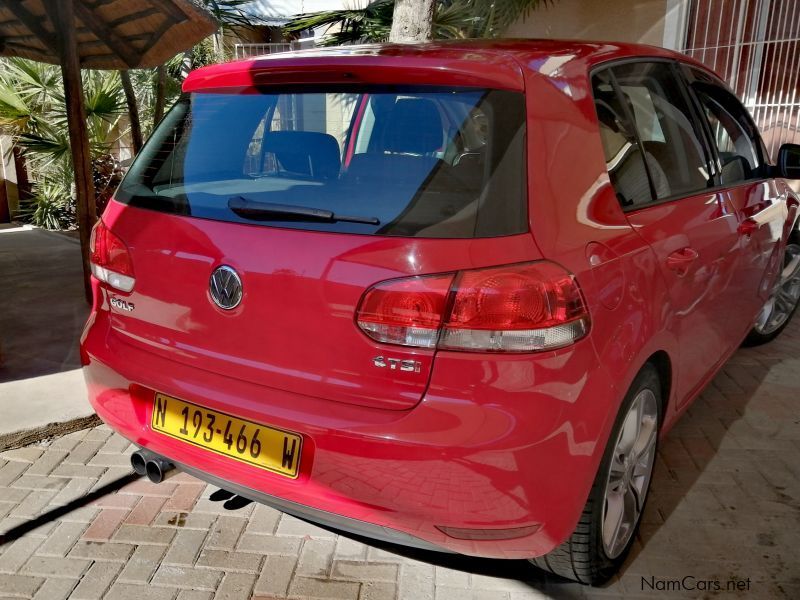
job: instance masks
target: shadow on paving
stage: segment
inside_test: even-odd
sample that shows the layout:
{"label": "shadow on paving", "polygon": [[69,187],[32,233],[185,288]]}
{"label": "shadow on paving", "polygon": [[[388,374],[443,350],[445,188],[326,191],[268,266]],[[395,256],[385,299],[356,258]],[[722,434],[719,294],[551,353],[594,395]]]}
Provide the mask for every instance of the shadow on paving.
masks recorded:
{"label": "shadow on paving", "polygon": [[85,495],[63,505],[44,512],[33,519],[24,522],[4,532],[0,532],[0,547],[13,541],[50,522],[54,521],[71,512],[88,505],[95,501],[119,490],[128,484],[140,478],[136,473],[131,473],[114,480]]}
{"label": "shadow on paving", "polygon": [[89,312],[89,308],[84,298],[80,247],[77,241],[61,234],[19,227],[0,229],[0,275],[3,284],[0,296],[0,383],[31,378],[80,368],[78,345],[81,332]]}

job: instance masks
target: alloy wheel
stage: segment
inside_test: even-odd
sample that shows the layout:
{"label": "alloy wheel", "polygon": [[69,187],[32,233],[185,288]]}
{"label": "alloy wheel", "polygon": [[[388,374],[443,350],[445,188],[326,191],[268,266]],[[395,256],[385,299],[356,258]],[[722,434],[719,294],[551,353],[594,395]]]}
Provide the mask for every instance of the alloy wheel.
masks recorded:
{"label": "alloy wheel", "polygon": [[653,391],[645,387],[636,395],[625,418],[614,448],[605,489],[602,525],[602,535],[605,554],[611,559],[617,558],[626,548],[637,526],[649,486],[655,461],[656,445],[658,430],[658,402]]}
{"label": "alloy wheel", "polygon": [[759,314],[754,327],[755,331],[762,335],[770,335],[782,327],[791,316],[800,299],[800,244],[789,244],[786,249],[783,269],[770,297]]}

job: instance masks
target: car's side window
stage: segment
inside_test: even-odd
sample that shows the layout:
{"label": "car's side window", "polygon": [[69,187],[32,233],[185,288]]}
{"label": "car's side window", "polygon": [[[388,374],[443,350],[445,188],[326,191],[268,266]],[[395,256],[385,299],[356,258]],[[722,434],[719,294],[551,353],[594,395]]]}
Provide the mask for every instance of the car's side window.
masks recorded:
{"label": "car's side window", "polygon": [[696,95],[708,124],[717,149],[719,161],[720,183],[725,186],[759,177],[762,171],[757,142],[751,137],[752,126],[745,109],[733,95],[717,85],[697,82],[692,86]]}
{"label": "car's side window", "polygon": [[609,71],[605,70],[595,74],[592,79],[593,92],[598,119],[599,129],[609,176],[621,205],[627,207],[646,204],[653,200],[648,176],[643,157],[637,140]]}
{"label": "car's side window", "polygon": [[698,192],[715,185],[711,158],[702,140],[702,133],[692,113],[687,96],[670,63],[664,62],[634,62],[612,67],[613,74],[634,118],[637,131],[657,199],[685,196]]}

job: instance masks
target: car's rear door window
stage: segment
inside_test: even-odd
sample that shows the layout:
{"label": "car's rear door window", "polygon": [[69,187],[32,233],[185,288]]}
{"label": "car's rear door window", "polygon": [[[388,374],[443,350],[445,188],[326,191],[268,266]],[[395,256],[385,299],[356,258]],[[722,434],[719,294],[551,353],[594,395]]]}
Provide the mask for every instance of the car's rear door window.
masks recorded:
{"label": "car's rear door window", "polygon": [[361,86],[330,89],[293,89],[255,93],[195,93],[182,98],[154,133],[117,192],[117,199],[137,206],[205,218],[313,230],[396,236],[457,238],[492,237],[528,231],[525,150],[525,105],[522,93],[471,88]]}
{"label": "car's rear door window", "polygon": [[[688,96],[671,63],[663,61],[637,61],[608,68],[613,77],[624,115],[632,121],[651,183],[652,201],[688,196],[715,185],[713,159],[703,141],[703,133],[692,111]],[[635,197],[630,199],[630,206],[640,206]]]}
{"label": "car's rear door window", "polygon": [[[615,67],[613,71],[622,92],[630,102],[640,140],[647,155],[651,156],[656,170],[663,178],[664,184],[656,190],[658,199],[688,195],[714,186],[713,169],[702,140],[702,133],[697,130],[687,98],[670,63],[662,62],[641,62]],[[651,167],[651,173],[655,181],[656,176]]]}

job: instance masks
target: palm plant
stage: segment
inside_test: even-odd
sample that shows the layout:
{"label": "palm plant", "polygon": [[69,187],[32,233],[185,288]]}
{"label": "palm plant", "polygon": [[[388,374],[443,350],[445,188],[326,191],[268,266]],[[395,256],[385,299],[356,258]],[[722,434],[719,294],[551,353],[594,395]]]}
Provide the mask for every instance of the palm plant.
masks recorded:
{"label": "palm plant", "polygon": [[[13,138],[12,151],[20,185],[20,217],[46,228],[67,228],[75,225],[75,210],[71,184],[73,179],[65,103],[60,68],[49,65],[17,58],[0,59],[0,132]],[[226,58],[221,35],[226,27],[251,27],[259,20],[245,10],[252,0],[193,0],[213,15],[221,25],[216,35],[155,69],[140,69],[123,72],[84,71],[83,82],[97,209],[102,209],[121,178],[122,171],[118,160],[112,152],[114,144],[124,137],[134,140],[134,152],[180,93],[181,82],[188,70]],[[30,178],[32,186],[23,186]]]}
{"label": "palm plant", "polygon": [[[437,0],[433,25],[434,38],[442,39],[465,38],[492,38],[501,35],[506,28],[519,18],[542,6],[550,4],[555,0]],[[388,40],[391,27],[395,0],[374,0],[364,8],[314,12],[297,15],[283,27],[287,34],[295,35],[308,29],[327,28],[326,35],[322,38],[321,45],[331,46],[357,43],[380,42]]]}
{"label": "palm plant", "polygon": [[[20,215],[38,225],[49,228],[68,227],[74,224],[71,188],[72,170],[67,127],[67,115],[60,70],[56,67],[17,58],[4,60],[0,72],[0,132],[12,137],[16,151],[24,157],[24,162],[16,165],[19,170],[24,169],[28,178],[33,181],[32,192],[28,197],[22,197]],[[91,71],[82,74],[91,154],[94,161],[107,162],[113,145],[125,131],[120,126],[120,117],[124,114],[125,106],[120,80],[116,72]]]}
{"label": "palm plant", "polygon": [[52,173],[34,184],[32,198],[21,204],[20,209],[17,216],[40,227],[51,230],[69,229],[76,226],[76,215],[71,186],[72,172],[68,169]]}

